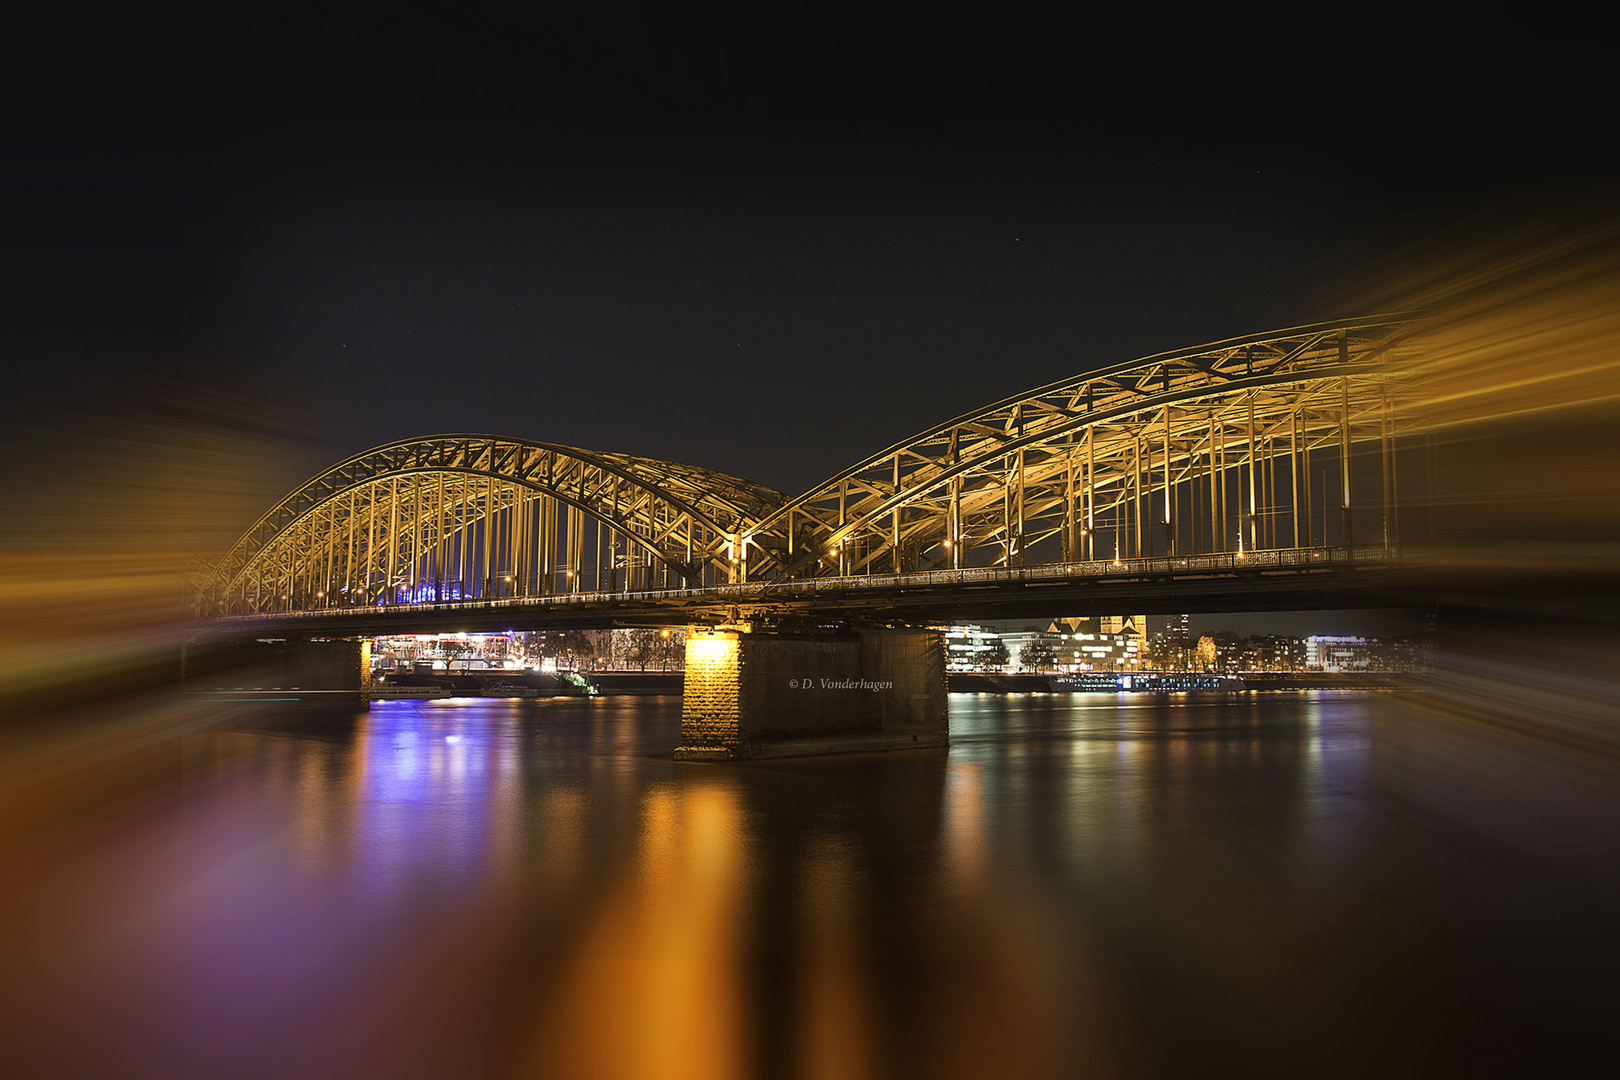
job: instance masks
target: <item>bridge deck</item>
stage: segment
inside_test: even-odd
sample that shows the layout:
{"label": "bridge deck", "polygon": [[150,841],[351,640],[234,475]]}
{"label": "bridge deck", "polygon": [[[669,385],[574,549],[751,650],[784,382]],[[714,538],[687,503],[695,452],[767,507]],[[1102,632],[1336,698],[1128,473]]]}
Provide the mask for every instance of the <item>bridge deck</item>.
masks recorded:
{"label": "bridge deck", "polygon": [[477,631],[703,623],[735,617],[918,623],[952,620],[1089,614],[1152,613],[1388,606],[1410,603],[1411,572],[1427,564],[1426,554],[1409,548],[1373,547],[1294,549],[1001,568],[984,568],[725,585],[651,591],[587,592],[481,600],[413,603],[224,617],[199,626],[200,632],[399,633],[439,630]]}

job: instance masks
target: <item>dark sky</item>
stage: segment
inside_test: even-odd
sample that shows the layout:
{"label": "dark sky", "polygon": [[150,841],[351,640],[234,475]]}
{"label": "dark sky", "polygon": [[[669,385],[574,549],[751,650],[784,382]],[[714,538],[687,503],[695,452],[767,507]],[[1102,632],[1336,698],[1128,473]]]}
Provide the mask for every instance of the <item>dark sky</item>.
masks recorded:
{"label": "dark sky", "polygon": [[1247,20],[1221,7],[1199,21],[1134,14],[1126,5],[1063,22],[980,4],[971,16],[942,16],[936,5],[738,4],[591,4],[520,19],[445,3],[272,17],[229,13],[201,23],[132,10],[116,20],[18,23],[4,45],[5,135],[0,177],[5,244],[2,349],[17,399],[89,405],[132,387],[129,408],[160,408],[166,387],[196,389],[227,418],[285,428],[306,441],[309,469],[392,439],[445,431],[478,431],[691,461],[795,492],[921,428],[1001,397],[1094,366],[1238,334],[1349,314],[1351,276],[1444,222],[1565,177],[1605,186],[1614,174],[1617,57],[1610,30],[1546,6],[1342,7],[1334,20]]}

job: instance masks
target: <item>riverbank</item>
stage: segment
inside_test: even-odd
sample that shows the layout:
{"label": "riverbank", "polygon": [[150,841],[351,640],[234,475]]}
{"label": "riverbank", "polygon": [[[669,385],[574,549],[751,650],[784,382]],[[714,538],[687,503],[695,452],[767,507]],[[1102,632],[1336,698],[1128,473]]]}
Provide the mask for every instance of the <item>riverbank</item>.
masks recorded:
{"label": "riverbank", "polygon": [[1427,687],[1427,676],[1420,673],[1396,673],[1252,672],[1226,676],[1200,675],[1182,672],[1094,673],[1050,675],[953,672],[948,674],[948,689],[954,693],[1066,693],[1287,691],[1302,690],[1415,690]]}
{"label": "riverbank", "polygon": [[[1385,673],[1261,672],[1224,676],[1200,675],[1179,672],[1131,674],[1129,687],[1121,683],[1127,676],[1110,673],[1057,674],[949,672],[947,678],[949,693],[1116,693],[1126,691],[1167,692],[1199,692],[1309,690],[1412,690],[1426,688],[1428,676],[1418,673]],[[684,673],[611,671],[586,673],[601,695],[680,695],[684,689]]]}

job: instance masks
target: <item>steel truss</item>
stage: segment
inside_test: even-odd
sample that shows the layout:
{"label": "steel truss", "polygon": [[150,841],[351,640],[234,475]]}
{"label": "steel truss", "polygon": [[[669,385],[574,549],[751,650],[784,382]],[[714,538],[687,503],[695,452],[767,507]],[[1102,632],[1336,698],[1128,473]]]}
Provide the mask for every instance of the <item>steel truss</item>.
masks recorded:
{"label": "steel truss", "polygon": [[481,435],[449,435],[403,441],[358,455],[311,479],[265,514],[217,565],[197,599],[200,613],[247,614],[594,591],[704,585],[729,578],[729,552],[743,526],[786,500],[781,493],[712,470],[643,458]]}
{"label": "steel truss", "polygon": [[[1398,540],[1397,451],[1418,422],[1410,407],[1421,373],[1416,317],[1390,316],[1340,323],[1325,323],[1154,356],[1064,380],[950,421],[868,458],[759,520],[748,533],[742,576],[789,579],[1057,563],[1355,544],[1372,527],[1386,544]],[[1364,451],[1375,440],[1382,458],[1370,478]]]}
{"label": "steel truss", "polygon": [[411,440],[362,453],[311,480],[266,513],[219,563],[198,596],[199,613],[244,614],[567,594],[701,588],[712,585],[1032,566],[1397,543],[1416,537],[1427,481],[1420,404],[1424,367],[1416,316],[1386,316],[1303,327],[1149,357],[1061,381],[950,421],[864,460],[796,499],[744,480],[693,466],[482,435],[453,435]]}

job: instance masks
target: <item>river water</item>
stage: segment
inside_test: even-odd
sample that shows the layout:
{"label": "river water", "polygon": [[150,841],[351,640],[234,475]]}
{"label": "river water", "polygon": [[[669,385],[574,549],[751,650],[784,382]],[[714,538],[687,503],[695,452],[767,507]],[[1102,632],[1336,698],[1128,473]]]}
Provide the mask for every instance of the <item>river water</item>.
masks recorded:
{"label": "river water", "polygon": [[1416,693],[1305,692],[1221,695],[952,695],[951,749],[726,765],[676,762],[678,697],[384,702],[362,716],[313,721],[235,712],[177,742],[178,770],[137,797],[39,829],[3,850],[6,1005],[0,1027],[10,1075],[183,1077],[1304,1076],[1561,1075],[1604,1044],[1616,999],[1614,796],[1606,770],[1499,729],[1442,713]]}

